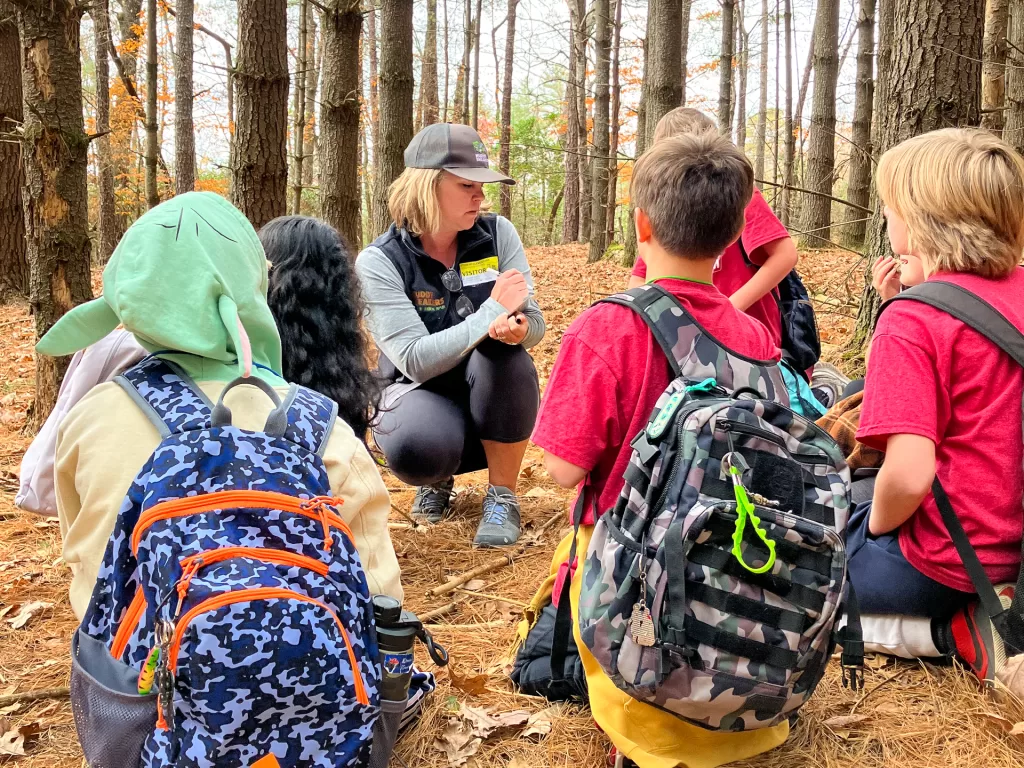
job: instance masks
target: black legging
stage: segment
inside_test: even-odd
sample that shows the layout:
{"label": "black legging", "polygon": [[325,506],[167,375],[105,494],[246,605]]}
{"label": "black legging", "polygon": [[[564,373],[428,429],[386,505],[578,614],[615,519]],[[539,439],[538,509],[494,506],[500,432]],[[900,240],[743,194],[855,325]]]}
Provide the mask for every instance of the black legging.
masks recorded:
{"label": "black legging", "polygon": [[373,432],[375,441],[386,456],[389,469],[405,483],[418,486],[435,484],[455,475],[487,468],[481,439],[512,444],[528,439],[534,427],[539,405],[539,382],[532,359],[525,349],[488,339],[483,342],[461,363],[453,369],[402,395],[396,404],[382,414]]}

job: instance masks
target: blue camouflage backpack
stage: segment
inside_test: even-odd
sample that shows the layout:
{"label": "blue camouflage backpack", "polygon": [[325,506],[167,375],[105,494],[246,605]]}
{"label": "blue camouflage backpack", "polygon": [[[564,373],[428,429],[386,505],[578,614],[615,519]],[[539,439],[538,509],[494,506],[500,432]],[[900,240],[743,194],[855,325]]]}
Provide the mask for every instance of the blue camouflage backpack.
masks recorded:
{"label": "blue camouflage backpack", "polygon": [[[631,441],[633,449],[617,504],[598,518],[585,555],[577,617],[580,639],[615,685],[630,696],[709,730],[740,731],[769,727],[795,715],[820,683],[837,640],[844,643],[844,672],[856,688],[862,652],[858,614],[849,589],[843,533],[849,510],[849,471],[840,450],[828,434],[792,410],[778,364],[744,357],[722,346],[669,292],[650,284],[603,300],[629,307],[643,318],[669,360],[674,378],[658,400],[647,424]],[[564,585],[553,648],[565,649],[568,593]],[[563,671],[564,652],[552,653],[552,670]],[[578,530],[582,510],[579,504],[574,516]]]}
{"label": "blue camouflage backpack", "polygon": [[[162,440],[131,486],[109,541],[87,613],[72,642],[71,702],[84,755],[93,768],[256,766],[336,768],[366,765],[379,703],[380,676],[370,594],[351,532],[338,513],[321,456],[338,411],[335,402],[311,390],[292,384],[283,400],[272,387],[256,378],[235,379],[214,406],[175,364],[151,356],[115,379],[159,429]],[[276,403],[261,433],[234,428],[223,395],[237,385],[257,386]]]}

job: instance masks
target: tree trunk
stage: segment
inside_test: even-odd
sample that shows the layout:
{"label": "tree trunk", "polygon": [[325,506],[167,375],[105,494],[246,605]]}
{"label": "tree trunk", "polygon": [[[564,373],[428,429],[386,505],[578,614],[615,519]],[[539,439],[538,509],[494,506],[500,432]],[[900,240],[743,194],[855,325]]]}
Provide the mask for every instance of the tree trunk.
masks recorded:
{"label": "tree trunk", "polygon": [[785,101],[784,150],[782,181],[784,187],[781,192],[779,210],[781,219],[784,225],[788,227],[790,223],[790,192],[788,188],[792,183],[795,148],[795,128],[793,118],[793,80],[792,76],[793,60],[793,37],[791,25],[791,0],[784,0],[785,69]]}
{"label": "tree trunk", "polygon": [[[238,54],[235,77],[238,99],[235,182],[232,201],[257,229],[270,220],[287,212],[287,154],[289,78],[287,52],[287,0],[239,0]],[[346,53],[354,59],[354,48]]]}
{"label": "tree trunk", "polygon": [[464,35],[464,46],[462,60],[457,77],[455,97],[457,101],[455,122],[462,122],[469,124],[470,114],[469,105],[470,71],[473,36],[472,0],[465,0]]}
{"label": "tree trunk", "polygon": [[988,0],[987,5],[983,47],[982,88],[982,127],[992,131],[999,135],[1004,125],[1005,80],[1006,74],[1007,41],[1010,0]]}
{"label": "tree trunk", "polygon": [[[579,236],[580,172],[579,154],[581,147],[579,132],[579,123],[577,89],[575,75],[577,54],[575,36],[577,32],[575,23],[570,23],[569,32],[569,59],[565,87],[565,100],[566,129],[564,162],[565,178],[563,189],[564,202],[563,225],[561,243],[575,242]],[[569,0],[570,12],[576,0]]]}
{"label": "tree trunk", "polygon": [[575,77],[577,85],[576,91],[577,103],[578,130],[580,139],[579,167],[580,181],[580,210],[579,243],[589,242],[590,237],[592,208],[592,193],[590,166],[591,144],[590,132],[588,128],[587,86],[586,76],[587,70],[587,46],[588,38],[586,0],[575,0],[575,9],[570,5],[571,22],[577,26],[575,40],[577,48]]}
{"label": "tree trunk", "polygon": [[[906,139],[945,127],[978,125],[980,121],[981,69],[985,7],[985,0],[967,0],[955,5],[936,0],[899,0],[892,11],[891,58],[881,73],[878,88],[884,90],[878,101],[883,107],[876,112],[877,127],[874,150],[880,155]],[[847,353],[858,358],[873,329],[879,304],[877,293],[870,286],[870,268],[880,256],[891,254],[880,205],[876,204],[868,232],[865,284],[854,334],[847,346]],[[884,49],[887,36],[886,4],[883,0],[880,16],[879,53]]]}
{"label": "tree trunk", "polygon": [[420,98],[423,105],[422,114],[422,126],[438,123],[438,111],[437,32],[437,0],[427,0],[427,23],[421,68]]}
{"label": "tree trunk", "polygon": [[[108,0],[95,0],[90,10],[94,28],[94,48],[96,95],[96,124],[97,196],[97,239],[95,251],[98,263],[106,264],[117,243],[117,226],[115,204],[114,171],[110,142],[110,106],[109,73],[110,21]],[[5,12],[0,3],[0,16]]]}
{"label": "tree trunk", "polygon": [[768,0],[762,0],[761,9],[760,66],[759,98],[758,115],[755,132],[755,161],[754,165],[755,179],[765,179],[765,157],[767,137],[768,69],[769,49],[769,25]]}
{"label": "tree trunk", "polygon": [[[357,247],[362,239],[359,175],[360,104],[359,95],[359,57],[350,54],[358,48],[362,24],[359,0],[333,0],[322,16],[321,44],[323,52],[321,95],[320,180],[321,211],[324,220],[340,232],[350,246]],[[375,157],[381,148],[375,145]]]}
{"label": "tree trunk", "polygon": [[442,115],[441,121],[447,123],[449,114],[449,23],[447,5],[447,0],[442,0],[444,29],[443,30],[443,66],[444,78]]}
{"label": "tree trunk", "polygon": [[[138,161],[136,141],[136,129],[143,106],[140,100],[127,92],[113,101],[111,113],[111,151],[113,156],[115,185],[130,192],[126,197],[129,201],[137,188],[135,169]],[[138,33],[142,23],[140,16],[143,0],[121,0],[121,12],[117,15],[120,46],[120,58],[124,77],[136,87],[138,79],[138,53],[141,49],[141,40]],[[115,203],[116,219],[115,241],[120,238],[134,219],[135,214],[130,203],[119,206]]]}
{"label": "tree trunk", "polygon": [[145,176],[146,204],[151,209],[160,203],[157,181],[157,158],[159,151],[158,128],[157,30],[157,0],[147,0],[146,23],[146,108]]}
{"label": "tree trunk", "polygon": [[[641,92],[637,110],[637,117],[636,158],[640,158],[650,142],[654,127],[647,119],[647,102],[649,86],[648,70],[651,64],[649,54],[656,32],[651,20],[651,15],[647,14],[645,36],[642,42],[643,51]],[[631,268],[635,265],[638,247],[634,219],[634,210],[631,204],[627,207],[627,220],[625,224],[623,236],[623,266]]]}
{"label": "tree trunk", "polygon": [[381,233],[387,229],[391,221],[388,209],[388,187],[404,169],[404,150],[412,139],[413,85],[412,24],[413,0],[382,0],[381,7],[380,112],[380,143],[375,158],[375,179],[372,216],[372,232]]}
{"label": "tree trunk", "polygon": [[552,204],[547,225],[545,245],[551,246],[553,242],[553,238],[554,224],[557,217],[558,211],[564,196],[564,187],[557,192]]}
{"label": "tree trunk", "polygon": [[[836,88],[838,72],[838,32],[839,0],[819,0],[814,29],[814,87],[808,144],[806,189],[826,195],[831,195],[834,175]],[[830,236],[831,201],[826,197],[808,195],[803,202],[802,230],[813,234],[803,236],[801,243],[805,247],[821,247]]]}
{"label": "tree trunk", "polygon": [[[24,211],[22,205],[22,189],[24,178],[20,144],[13,141],[0,141],[0,302],[15,297],[27,297],[29,293],[29,268],[26,249]],[[0,78],[0,131],[7,132],[14,126],[21,124],[23,119],[23,102],[19,35],[13,8],[6,0],[0,0],[0,71],[8,74]]]}
{"label": "tree trunk", "polygon": [[291,177],[292,181],[291,200],[291,214],[300,215],[303,185],[303,176],[305,117],[306,100],[305,96],[306,70],[310,64],[307,59],[308,47],[308,22],[310,15],[307,0],[299,0],[299,37],[296,52],[296,75],[293,88],[293,120],[292,137],[293,151]]}
{"label": "tree trunk", "polygon": [[314,170],[318,154],[316,128],[316,101],[322,51],[316,44],[318,26],[316,22],[316,14],[311,12],[307,18],[308,27],[307,38],[305,100],[305,114],[306,120],[303,139],[303,185],[307,187],[313,184],[315,175]]}
{"label": "tree trunk", "polygon": [[1011,0],[1008,37],[1009,57],[1006,75],[1006,118],[1002,136],[1019,152],[1024,153],[1024,52],[1024,0]]}
{"label": "tree trunk", "polygon": [[366,44],[369,55],[369,80],[371,131],[371,138],[374,157],[377,152],[379,137],[379,104],[378,85],[379,75],[376,21],[377,16],[376,9],[376,0],[368,0],[368,6],[365,13],[367,24]]}
{"label": "tree trunk", "polygon": [[[88,232],[87,187],[88,139],[84,132],[80,45],[80,10],[71,0],[49,0],[45,3],[17,0],[23,68],[22,85],[25,108],[23,153],[25,178],[24,213],[30,271],[30,303],[38,339],[71,308],[92,298],[90,279],[90,245]],[[35,432],[52,410],[68,359],[36,355],[36,397],[29,416],[28,428]]]}
{"label": "tree trunk", "polygon": [[609,173],[606,232],[606,240],[609,245],[614,242],[614,227],[617,202],[618,158],[619,128],[621,91],[619,71],[623,0],[615,0],[615,7],[612,32],[611,69],[611,134],[609,150],[608,175]]}
{"label": "tree trunk", "polygon": [[176,195],[194,191],[196,171],[194,126],[193,121],[193,65],[194,5],[193,0],[177,0],[176,17],[176,36],[177,50],[174,58],[175,90],[175,185]]}
{"label": "tree trunk", "polygon": [[[683,95],[683,76],[679,51],[682,44],[682,3],[678,0],[651,0],[648,13],[656,33],[653,39],[648,42],[649,48],[645,77],[648,83],[645,114],[645,134],[648,139],[652,137],[654,127],[665,114],[681,105]],[[651,126],[651,131],[646,131],[646,125]]]}
{"label": "tree trunk", "polygon": [[687,59],[688,55],[688,46],[692,0],[681,0],[680,19],[680,77],[681,85],[679,106],[686,106],[686,101],[687,71],[688,67]]}
{"label": "tree trunk", "polygon": [[473,77],[472,112],[472,119],[471,123],[474,130],[478,130],[479,125],[478,121],[479,115],[479,85],[480,63],[480,44],[482,13],[482,0],[477,0],[476,15],[474,30],[474,54]]}
{"label": "tree trunk", "polygon": [[[591,165],[592,185],[592,222],[588,263],[592,263],[603,258],[607,246],[605,229],[608,188],[609,122],[610,19],[609,0],[595,0],[593,7],[595,30],[595,90],[593,128],[594,140],[594,153]],[[671,58],[674,63],[678,61],[673,50]]]}
{"label": "tree trunk", "polygon": [[[499,158],[499,171],[508,176],[510,172],[511,114],[512,107],[513,61],[515,50],[515,39],[516,17],[518,0],[509,0],[506,27],[506,36],[501,118],[501,144]],[[500,214],[506,218],[511,219],[512,203],[511,186],[503,184],[500,188]]]}
{"label": "tree trunk", "polygon": [[738,82],[734,78],[734,87],[733,102],[736,115],[736,144],[742,151],[746,153],[747,133],[747,119],[746,100],[748,88],[749,58],[749,36],[745,27],[745,0],[740,0],[736,17],[736,52],[735,59],[738,66]]}
{"label": "tree trunk", "polygon": [[[847,199],[856,206],[867,207],[870,201],[872,162],[871,133],[874,92],[873,68],[874,62],[874,28],[875,0],[860,0],[860,15],[858,27],[858,50],[854,114],[851,141],[848,190]],[[863,243],[866,231],[865,212],[849,207],[844,207],[843,241],[851,248],[860,247]]]}
{"label": "tree trunk", "polygon": [[722,26],[720,60],[719,64],[720,76],[718,119],[720,132],[727,136],[731,136],[732,112],[732,81],[733,47],[735,23],[735,12],[736,0],[722,0]]}

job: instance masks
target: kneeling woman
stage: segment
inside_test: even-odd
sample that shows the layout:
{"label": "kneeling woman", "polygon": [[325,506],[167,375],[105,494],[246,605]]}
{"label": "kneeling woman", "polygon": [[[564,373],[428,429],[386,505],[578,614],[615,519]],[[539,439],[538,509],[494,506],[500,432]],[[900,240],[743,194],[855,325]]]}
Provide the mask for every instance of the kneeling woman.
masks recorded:
{"label": "kneeling woman", "polygon": [[454,475],[488,468],[489,481],[475,546],[507,546],[517,541],[520,531],[520,508],[515,492],[519,470],[538,410],[539,388],[536,370],[526,350],[540,342],[546,330],[543,315],[532,297],[532,278],[520,238],[509,220],[482,212],[484,182],[515,183],[512,179],[490,170],[483,143],[476,132],[464,125],[435,124],[416,134],[405,153],[406,168],[389,191],[390,228],[359,255],[356,263],[368,308],[368,327],[380,351],[380,373],[388,382],[373,435],[393,472],[403,481],[419,487],[412,512],[434,523],[450,510]]}

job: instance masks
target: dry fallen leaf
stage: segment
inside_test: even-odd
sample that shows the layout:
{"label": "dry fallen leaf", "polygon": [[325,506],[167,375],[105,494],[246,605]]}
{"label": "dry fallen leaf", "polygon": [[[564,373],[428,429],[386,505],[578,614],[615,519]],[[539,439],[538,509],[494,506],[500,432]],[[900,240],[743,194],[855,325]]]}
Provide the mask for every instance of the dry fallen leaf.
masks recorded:
{"label": "dry fallen leaf", "polygon": [[474,733],[471,725],[462,720],[451,718],[448,725],[436,741],[436,746],[446,754],[449,766],[456,768],[464,765],[478,751],[483,739]]}
{"label": "dry fallen leaf", "polygon": [[1002,716],[990,713],[982,713],[982,717],[989,722],[999,728],[1006,733],[1010,733],[1014,726],[1014,723],[1010,720]]}
{"label": "dry fallen leaf", "polygon": [[448,667],[448,673],[452,687],[471,695],[479,695],[485,692],[490,681],[490,677],[486,674],[478,675],[460,675],[454,668]]}
{"label": "dry fallen leaf", "polygon": [[523,616],[523,610],[519,605],[499,600],[494,601],[487,601],[484,605],[485,609],[491,614],[504,621],[519,621]]}
{"label": "dry fallen leaf", "polygon": [[486,581],[482,579],[472,579],[464,584],[462,588],[468,591],[479,591],[486,585]]}
{"label": "dry fallen leaf", "polygon": [[521,710],[499,713],[494,713],[487,709],[464,705],[461,709],[462,716],[472,727],[475,734],[485,739],[494,732],[501,729],[518,727],[528,722],[530,718],[530,713]]}
{"label": "dry fallen leaf", "polygon": [[41,601],[35,601],[23,605],[17,615],[12,618],[7,620],[11,625],[13,629],[21,629],[37,614],[52,607],[52,603]]}
{"label": "dry fallen leaf", "polygon": [[1008,690],[1019,698],[1024,699],[1024,654],[1018,654],[1009,658],[1001,670],[997,673],[997,677],[1000,683],[1005,686]]}
{"label": "dry fallen leaf", "polygon": [[0,609],[0,620],[4,617],[9,613],[15,609],[15,605],[8,605]]}
{"label": "dry fallen leaf", "polygon": [[554,495],[552,491],[540,487],[536,487],[523,494],[524,498],[545,498]]}
{"label": "dry fallen leaf", "polygon": [[852,715],[846,715],[836,716],[825,720],[824,724],[831,728],[845,728],[862,722],[869,719],[870,715],[864,714],[854,714]]}
{"label": "dry fallen leaf", "polygon": [[0,721],[0,756],[6,755],[11,756],[25,756],[25,741],[39,734],[44,729],[40,722],[35,722],[12,728],[7,721]]}
{"label": "dry fallen leaf", "polygon": [[560,705],[556,704],[531,715],[521,736],[526,737],[535,735],[544,737],[551,732],[554,718],[560,714],[561,709]]}

